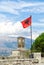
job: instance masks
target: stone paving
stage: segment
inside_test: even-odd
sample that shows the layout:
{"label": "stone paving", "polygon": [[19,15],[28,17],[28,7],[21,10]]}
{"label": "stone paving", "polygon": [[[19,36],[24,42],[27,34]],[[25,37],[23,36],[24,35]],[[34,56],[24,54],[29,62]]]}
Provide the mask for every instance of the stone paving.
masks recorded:
{"label": "stone paving", "polygon": [[22,59],[18,60],[14,60],[10,59],[12,60],[0,60],[0,65],[44,65],[44,61],[43,63],[44,59],[42,59],[41,63],[35,63],[31,62],[34,60],[32,59],[24,59],[26,60]]}
{"label": "stone paving", "polygon": [[31,64],[34,65],[44,65],[44,63],[39,63],[37,64]]}

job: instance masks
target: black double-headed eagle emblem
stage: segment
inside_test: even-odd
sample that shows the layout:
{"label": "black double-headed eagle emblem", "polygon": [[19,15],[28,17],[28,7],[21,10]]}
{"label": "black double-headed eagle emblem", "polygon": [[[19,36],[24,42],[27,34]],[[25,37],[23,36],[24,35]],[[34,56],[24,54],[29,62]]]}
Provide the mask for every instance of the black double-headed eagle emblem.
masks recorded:
{"label": "black double-headed eagle emblem", "polygon": [[29,20],[26,20],[25,23],[28,24],[29,24]]}

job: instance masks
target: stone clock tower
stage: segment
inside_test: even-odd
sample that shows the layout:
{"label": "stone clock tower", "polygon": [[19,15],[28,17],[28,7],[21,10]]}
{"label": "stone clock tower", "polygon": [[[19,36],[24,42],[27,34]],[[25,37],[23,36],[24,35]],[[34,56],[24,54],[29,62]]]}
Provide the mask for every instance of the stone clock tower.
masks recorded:
{"label": "stone clock tower", "polygon": [[18,48],[17,49],[12,51],[12,56],[14,56],[16,58],[21,59],[25,58],[25,51],[26,53],[25,44],[25,38],[23,37],[19,37],[17,38]]}
{"label": "stone clock tower", "polygon": [[24,48],[25,42],[25,38],[23,37],[18,37],[18,48]]}

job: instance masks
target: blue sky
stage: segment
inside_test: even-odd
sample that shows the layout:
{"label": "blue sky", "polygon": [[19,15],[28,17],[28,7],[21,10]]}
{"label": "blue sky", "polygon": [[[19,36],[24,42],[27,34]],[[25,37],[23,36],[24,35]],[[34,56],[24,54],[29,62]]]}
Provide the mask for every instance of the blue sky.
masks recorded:
{"label": "blue sky", "polygon": [[[30,38],[30,27],[27,28],[22,31],[22,29],[20,27],[19,28],[15,25],[17,22],[20,22],[28,17],[30,17],[30,15],[32,16],[32,39],[36,39],[36,37],[38,37],[42,33],[44,32],[44,0],[0,0],[0,41],[2,38],[3,40],[7,40],[8,41],[8,40],[11,40],[12,37],[18,37],[18,36],[23,36],[27,38]],[[13,38],[12,41],[13,41]],[[20,25],[19,26],[20,26]],[[15,26],[16,26],[16,27]]]}

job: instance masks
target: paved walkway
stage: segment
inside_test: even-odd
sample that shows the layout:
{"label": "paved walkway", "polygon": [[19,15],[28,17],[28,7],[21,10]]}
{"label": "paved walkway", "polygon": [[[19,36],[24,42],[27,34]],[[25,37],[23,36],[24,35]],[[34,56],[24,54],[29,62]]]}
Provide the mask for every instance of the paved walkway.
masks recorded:
{"label": "paved walkway", "polygon": [[36,64],[31,64],[34,65],[44,65],[44,63],[38,63]]}

